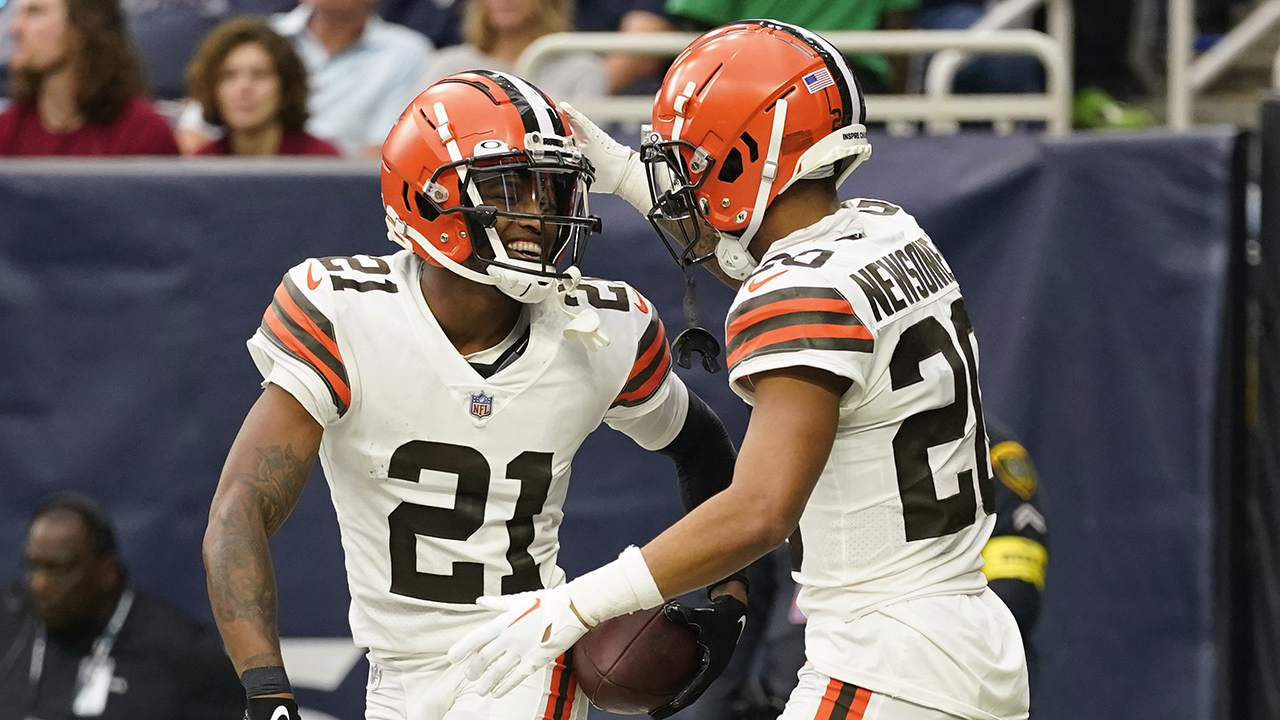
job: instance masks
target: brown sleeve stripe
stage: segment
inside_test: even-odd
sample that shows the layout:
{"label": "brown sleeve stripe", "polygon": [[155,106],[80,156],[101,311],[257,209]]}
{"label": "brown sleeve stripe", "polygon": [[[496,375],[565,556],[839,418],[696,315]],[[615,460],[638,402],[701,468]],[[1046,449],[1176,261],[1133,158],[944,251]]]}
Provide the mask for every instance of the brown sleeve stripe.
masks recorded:
{"label": "brown sleeve stripe", "polygon": [[835,288],[823,287],[789,287],[776,290],[751,298],[732,308],[727,321],[731,324],[740,316],[780,301],[791,300],[828,300],[841,302],[848,307],[848,301]]}
{"label": "brown sleeve stripe", "polygon": [[309,300],[297,286],[290,276],[286,274],[276,292],[276,298],[281,298],[281,289],[298,309],[310,319],[319,335],[326,337],[333,345],[336,354],[336,336],[330,320],[317,308]]}
{"label": "brown sleeve stripe", "polygon": [[[332,324],[310,303],[299,294],[288,292],[292,283],[287,276],[278,288],[272,303],[264,314],[261,330],[267,338],[302,362],[312,367],[325,383],[341,417],[350,405],[351,394],[347,372],[333,334]],[[310,312],[304,311],[297,299],[303,300]]]}
{"label": "brown sleeve stripe", "polygon": [[631,407],[642,404],[652,397],[671,370],[671,352],[665,336],[664,326],[655,311],[652,319],[638,344],[637,355],[626,384],[610,407]]}
{"label": "brown sleeve stripe", "polygon": [[740,346],[727,358],[731,369],[746,359],[791,350],[815,350],[857,352],[872,352],[874,346],[868,330],[861,326],[852,327],[835,325],[801,325],[770,331]]}
{"label": "brown sleeve stripe", "polygon": [[730,366],[736,365],[749,355],[765,354],[794,349],[818,349],[871,352],[874,338],[855,313],[850,303],[831,288],[785,288],[750,300],[736,308],[730,317],[727,328],[727,353]]}

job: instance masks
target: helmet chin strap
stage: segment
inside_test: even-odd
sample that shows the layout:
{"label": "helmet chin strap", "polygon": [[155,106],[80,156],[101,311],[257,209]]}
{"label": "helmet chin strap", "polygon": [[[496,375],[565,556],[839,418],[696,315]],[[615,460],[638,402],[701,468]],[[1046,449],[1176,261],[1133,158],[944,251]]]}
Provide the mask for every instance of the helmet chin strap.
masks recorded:
{"label": "helmet chin strap", "polygon": [[[494,280],[493,284],[503,293],[523,303],[530,304],[540,303],[556,292],[559,281],[554,278],[533,276],[512,268],[488,265],[485,272]],[[519,264],[521,261],[509,260],[513,264]]]}
{"label": "helmet chin strap", "polygon": [[769,194],[777,176],[778,168],[777,162],[788,107],[785,99],[779,98],[775,104],[774,116],[769,143],[757,195],[749,224],[738,238],[721,231],[715,251],[716,258],[725,273],[736,280],[745,280],[757,266],[758,262],[747,249],[759,228],[768,203]]}
{"label": "helmet chin strap", "polygon": [[[392,207],[386,206],[386,222],[388,229],[388,239],[415,253],[418,247],[440,265],[461,276],[476,283],[494,286],[505,294],[523,303],[539,303],[546,299],[557,288],[557,281],[552,278],[537,278],[527,275],[516,270],[489,265],[484,272],[478,272],[455,261],[436,247],[414,228],[403,221]],[[571,285],[577,286],[576,279]]]}
{"label": "helmet chin strap", "polygon": [[600,327],[599,315],[589,307],[573,313],[566,303],[566,296],[577,288],[581,279],[581,271],[574,265],[566,271],[570,278],[559,280],[538,278],[539,282],[533,282],[533,278],[517,271],[490,265],[485,273],[479,273],[456,262],[435,247],[415,229],[403,222],[392,207],[386,206],[387,239],[416,254],[418,247],[445,268],[465,278],[481,284],[491,285],[515,300],[528,304],[539,304],[555,293],[557,307],[571,319],[562,332],[566,338],[578,338],[589,350],[596,351],[610,344],[610,340]]}
{"label": "helmet chin strap", "polygon": [[436,247],[419,232],[401,219],[393,208],[388,205],[385,209],[389,240],[413,252],[418,248],[425,252],[435,261],[447,269],[471,281],[487,285],[498,285],[498,279],[466,267],[450,258]]}

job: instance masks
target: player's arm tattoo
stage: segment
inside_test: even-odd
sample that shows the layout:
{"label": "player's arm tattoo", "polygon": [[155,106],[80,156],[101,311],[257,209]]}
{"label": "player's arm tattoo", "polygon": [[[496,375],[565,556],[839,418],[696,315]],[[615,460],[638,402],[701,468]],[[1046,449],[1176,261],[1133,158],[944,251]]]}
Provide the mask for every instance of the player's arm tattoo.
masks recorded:
{"label": "player's arm tattoo", "polygon": [[268,540],[287,518],[300,496],[315,458],[315,453],[298,454],[290,444],[252,447],[251,454],[233,451],[212,508],[203,548],[210,601],[214,615],[238,669],[281,664],[277,623],[277,593]]}

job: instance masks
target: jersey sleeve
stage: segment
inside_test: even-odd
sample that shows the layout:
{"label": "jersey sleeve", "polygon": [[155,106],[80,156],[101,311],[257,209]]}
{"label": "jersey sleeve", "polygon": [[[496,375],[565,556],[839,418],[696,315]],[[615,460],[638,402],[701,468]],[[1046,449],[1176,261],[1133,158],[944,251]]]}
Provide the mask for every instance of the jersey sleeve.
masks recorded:
{"label": "jersey sleeve", "polygon": [[806,267],[761,267],[742,287],[726,319],[726,348],[731,388],[748,403],[754,402],[754,390],[749,378],[753,373],[800,366],[818,368],[849,379],[859,388],[865,385],[875,343],[873,331],[863,323],[850,300],[821,273]]}
{"label": "jersey sleeve", "polygon": [[672,355],[663,323],[655,307],[633,288],[628,289],[635,299],[627,314],[632,324],[635,352],[623,386],[603,418],[609,426],[630,436],[643,447],[652,450],[664,447],[674,439],[683,423],[688,404],[687,391],[678,377],[672,373]]}
{"label": "jersey sleeve", "polygon": [[332,320],[334,314],[329,282],[315,266],[317,261],[308,261],[288,271],[278,287],[257,331],[248,342],[249,351],[266,383],[276,384],[294,396],[323,427],[339,420],[347,411],[352,401],[351,383],[339,348],[337,331]]}

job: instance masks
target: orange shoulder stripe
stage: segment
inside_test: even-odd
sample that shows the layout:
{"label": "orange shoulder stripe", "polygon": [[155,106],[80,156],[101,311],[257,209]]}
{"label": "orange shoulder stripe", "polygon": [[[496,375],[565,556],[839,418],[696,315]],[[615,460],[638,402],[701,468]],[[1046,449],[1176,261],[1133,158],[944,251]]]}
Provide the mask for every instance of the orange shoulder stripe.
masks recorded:
{"label": "orange shoulder stripe", "polygon": [[736,348],[727,360],[729,365],[734,365],[747,355],[766,346],[801,338],[844,338],[866,340],[872,340],[873,338],[869,329],[862,325],[809,324],[783,327],[766,332]]}
{"label": "orange shoulder stripe", "polygon": [[274,334],[277,340],[284,344],[288,349],[306,361],[318,372],[323,376],[342,401],[345,406],[349,406],[351,401],[351,391],[346,382],[317,357],[281,323],[272,311],[268,310],[264,316],[264,322]]}
{"label": "orange shoulder stripe", "polygon": [[322,345],[327,349],[341,362],[342,358],[335,341],[319,328],[311,318],[299,308],[281,283],[275,293],[274,298],[287,313],[296,322]]}
{"label": "orange shoulder stripe", "polygon": [[727,332],[729,339],[746,328],[760,321],[786,314],[800,312],[829,312],[845,314],[854,314],[851,304],[847,300],[824,298],[794,298],[774,302],[749,311],[737,317],[728,325]]}
{"label": "orange shoulder stripe", "polygon": [[671,358],[669,352],[664,352],[658,367],[649,379],[634,391],[619,395],[615,402],[624,401],[635,401],[643,399],[652,394],[666,377],[670,368]]}
{"label": "orange shoulder stripe", "polygon": [[654,339],[647,348],[643,350],[634,363],[628,378],[628,382],[633,379],[652,363],[656,355],[661,352],[669,353],[665,335],[665,329],[661,320],[658,320],[658,330]]}

